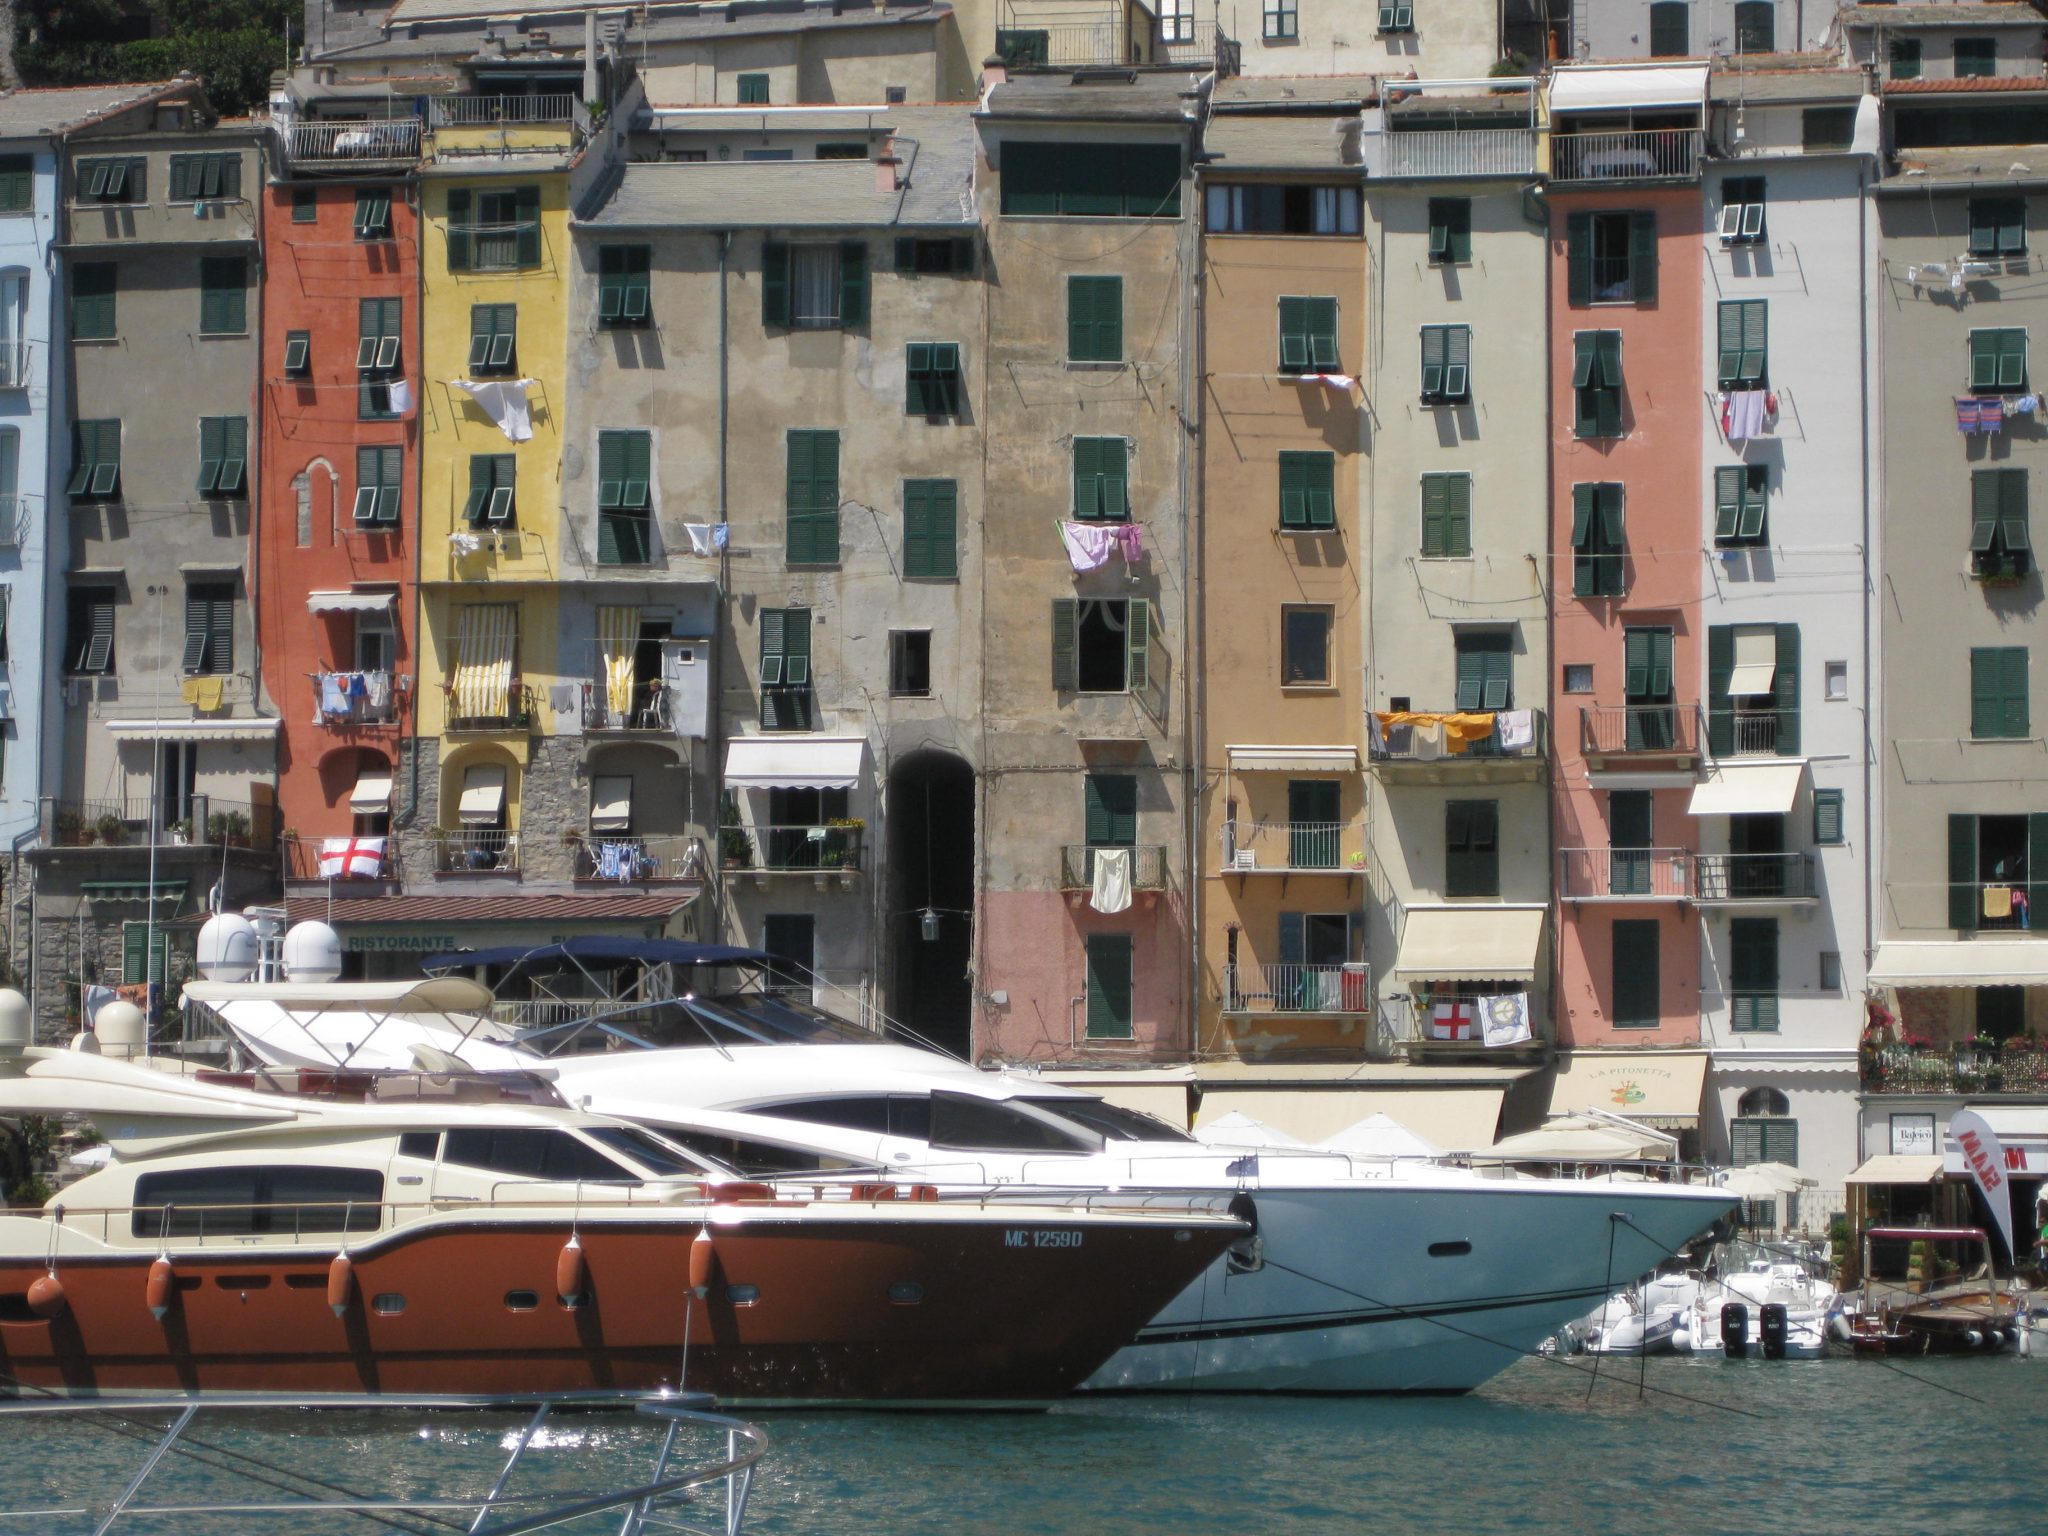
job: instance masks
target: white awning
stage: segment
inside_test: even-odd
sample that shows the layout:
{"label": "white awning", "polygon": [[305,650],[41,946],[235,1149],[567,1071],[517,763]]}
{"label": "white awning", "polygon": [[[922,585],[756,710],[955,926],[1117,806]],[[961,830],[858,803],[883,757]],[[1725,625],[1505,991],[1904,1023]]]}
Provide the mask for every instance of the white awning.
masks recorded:
{"label": "white awning", "polygon": [[1737,626],[1734,635],[1734,664],[1726,691],[1732,698],[1770,694],[1774,689],[1777,663],[1777,640],[1775,626]]}
{"label": "white awning", "polygon": [[395,600],[395,593],[388,591],[313,591],[308,594],[307,604],[309,612],[315,614],[342,612],[360,613],[390,610]]}
{"label": "white awning", "polygon": [[230,982],[196,979],[183,984],[181,996],[213,1006],[241,1000],[265,1001],[295,1011],[346,1009],[383,1013],[479,1013],[488,1011],[493,999],[489,988],[467,977],[437,977],[365,982]]}
{"label": "white awning", "polygon": [[459,807],[460,821],[465,824],[495,824],[501,816],[505,799],[506,773],[503,764],[477,764],[466,769]]}
{"label": "white awning", "polygon": [[1704,1050],[1687,1051],[1638,1049],[1615,1051],[1569,1051],[1561,1053],[1551,1093],[1550,1114],[1561,1115],[1596,1109],[1664,1130],[1689,1128],[1698,1124],[1708,1055]]}
{"label": "white awning", "polygon": [[1668,1138],[1658,1136],[1653,1128],[1639,1127],[1591,1117],[1568,1115],[1551,1119],[1539,1128],[1504,1138],[1476,1154],[1489,1160],[1515,1161],[1590,1163],[1675,1159],[1675,1149]]}
{"label": "white awning", "polygon": [[1379,1090],[1302,1088],[1219,1089],[1206,1086],[1197,1120],[1197,1131],[1231,1113],[1242,1113],[1303,1142],[1318,1143],[1374,1114],[1384,1114],[1435,1146],[1453,1151],[1482,1149],[1493,1144],[1505,1090],[1498,1085],[1457,1088]]}
{"label": "white awning", "polygon": [[1704,64],[1677,65],[1585,66],[1560,66],[1552,71],[1549,96],[1552,113],[1641,108],[1704,106],[1710,69]]}
{"label": "white awning", "polygon": [[1805,765],[1798,761],[1772,761],[1768,762],[1715,764],[1710,767],[1706,779],[1694,787],[1687,810],[1691,816],[1706,816],[1763,813],[1789,813],[1795,802]]}
{"label": "white awning", "polygon": [[594,781],[590,828],[595,832],[624,832],[630,827],[633,795],[633,780],[630,775],[598,776]]}
{"label": "white awning", "polygon": [[387,771],[377,769],[366,771],[360,776],[349,797],[350,809],[356,814],[381,814],[389,811],[394,777]]}
{"label": "white awning", "polygon": [[859,782],[866,748],[865,738],[803,736],[779,737],[742,737],[729,741],[724,782],[728,789],[802,788],[852,788]]}
{"label": "white awning", "polygon": [[2048,940],[2022,939],[2003,941],[1988,938],[1974,941],[1893,942],[1880,944],[1867,977],[1869,984],[1905,988],[1954,988],[2009,985],[2048,985]]}
{"label": "white awning", "polygon": [[1312,773],[1317,772],[1340,773],[1357,772],[1360,766],[1356,746],[1230,745],[1225,748],[1231,770],[1238,772]]}
{"label": "white awning", "polygon": [[1411,908],[1400,941],[1394,971],[1398,975],[1420,979],[1451,980],[1534,980],[1546,911],[1541,907],[1474,907],[1464,908]]}
{"label": "white awning", "polygon": [[1872,1157],[1848,1175],[1845,1182],[1851,1185],[1894,1184],[1928,1184],[1940,1177],[1942,1170],[1942,1157],[1932,1154],[1885,1154]]}
{"label": "white awning", "polygon": [[106,722],[109,733],[116,742],[149,741],[249,741],[274,739],[280,724],[278,719],[244,719],[240,720],[123,720]]}

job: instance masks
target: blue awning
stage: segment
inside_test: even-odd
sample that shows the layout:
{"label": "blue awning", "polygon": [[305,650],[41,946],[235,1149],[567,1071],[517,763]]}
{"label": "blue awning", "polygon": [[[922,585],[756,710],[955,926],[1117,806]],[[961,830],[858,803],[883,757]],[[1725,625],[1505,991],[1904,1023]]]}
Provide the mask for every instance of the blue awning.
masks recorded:
{"label": "blue awning", "polygon": [[422,961],[422,970],[432,972],[490,966],[515,965],[526,971],[574,969],[577,965],[767,965],[772,958],[764,952],[740,947],[675,940],[583,935],[548,944],[506,946],[436,955]]}

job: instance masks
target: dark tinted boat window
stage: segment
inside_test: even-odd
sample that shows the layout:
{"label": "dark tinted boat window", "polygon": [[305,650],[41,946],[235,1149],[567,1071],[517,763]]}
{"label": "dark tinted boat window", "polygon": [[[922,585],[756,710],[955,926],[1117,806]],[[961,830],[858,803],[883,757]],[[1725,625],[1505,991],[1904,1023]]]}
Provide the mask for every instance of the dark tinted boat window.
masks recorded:
{"label": "dark tinted boat window", "polygon": [[592,1127],[587,1134],[609,1149],[624,1154],[649,1172],[662,1177],[697,1177],[708,1171],[685,1156],[680,1150],[641,1130],[628,1127]]}
{"label": "dark tinted boat window", "polygon": [[930,1099],[920,1095],[871,1095],[867,1096],[840,1096],[792,1100],[753,1106],[754,1112],[840,1128],[922,1141],[930,1139]]}
{"label": "dark tinted boat window", "polygon": [[221,1236],[377,1230],[380,1224],[384,1175],[376,1170],[292,1165],[248,1166],[164,1170],[139,1177],[130,1231],[137,1237],[178,1236]]}
{"label": "dark tinted boat window", "polygon": [[447,1131],[442,1162],[489,1170],[515,1177],[552,1182],[641,1182],[625,1168],[563,1131],[532,1128],[466,1128]]}
{"label": "dark tinted boat window", "polygon": [[1029,1151],[1084,1153],[1100,1150],[1101,1140],[1097,1135],[1038,1111],[1021,1101],[998,1101],[965,1094],[936,1092],[931,1095],[931,1144],[934,1148],[965,1151]]}
{"label": "dark tinted boat window", "polygon": [[435,1132],[409,1132],[401,1135],[398,1150],[401,1155],[429,1161],[434,1159],[438,1151],[439,1134]]}
{"label": "dark tinted boat window", "polygon": [[749,1178],[771,1177],[783,1174],[836,1172],[869,1165],[815,1151],[699,1130],[664,1128],[665,1135],[725,1169]]}
{"label": "dark tinted boat window", "polygon": [[1088,1100],[1049,1099],[1027,1101],[1037,1108],[1082,1126],[1108,1139],[1139,1141],[1193,1143],[1195,1138],[1154,1116],[1103,1102]]}

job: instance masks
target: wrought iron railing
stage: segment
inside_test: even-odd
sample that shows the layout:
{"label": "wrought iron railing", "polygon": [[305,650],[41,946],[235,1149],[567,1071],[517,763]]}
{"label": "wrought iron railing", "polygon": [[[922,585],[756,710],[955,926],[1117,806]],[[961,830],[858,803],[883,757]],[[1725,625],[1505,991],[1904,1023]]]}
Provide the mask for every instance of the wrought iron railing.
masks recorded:
{"label": "wrought iron railing", "polygon": [[504,829],[441,829],[431,834],[435,873],[459,875],[516,872],[519,868],[519,835]]}
{"label": "wrought iron railing", "polygon": [[[837,824],[762,824],[722,830],[721,849],[726,867],[746,869],[761,873],[855,872],[862,868],[865,823],[850,821]],[[739,838],[723,835],[733,830],[745,834]]]}
{"label": "wrought iron railing", "polygon": [[1552,181],[1557,182],[1683,178],[1697,175],[1704,137],[1698,128],[1553,133],[1551,137]]}
{"label": "wrought iron railing", "polygon": [[[1165,888],[1165,849],[1163,845],[1136,845],[1125,848],[1131,854],[1131,888],[1138,891],[1157,891]],[[1102,851],[1115,851],[1087,845],[1064,845],[1061,850],[1061,888],[1072,891],[1092,889],[1095,877],[1095,855]]]}
{"label": "wrought iron railing", "polygon": [[1587,755],[1645,754],[1650,755],[1696,754],[1699,742],[1698,713],[1693,705],[1673,702],[1612,707],[1581,707],[1582,752]]}
{"label": "wrought iron railing", "polygon": [[701,880],[707,865],[703,840],[689,834],[611,834],[592,830],[574,845],[573,878],[579,881],[632,883],[637,882],[693,882]]}
{"label": "wrought iron railing", "polygon": [[1393,129],[1364,138],[1363,155],[1368,175],[1374,178],[1533,175],[1536,169],[1536,135],[1532,129],[1495,129],[1456,131]]}
{"label": "wrought iron railing", "polygon": [[437,128],[512,125],[535,125],[569,123],[576,118],[577,97],[572,93],[542,93],[515,95],[474,94],[446,95],[432,98],[429,104],[432,125]]}
{"label": "wrought iron railing", "polygon": [[317,673],[311,676],[314,699],[315,723],[332,728],[369,724],[386,724],[396,720],[395,678],[389,671]]}
{"label": "wrought iron railing", "polygon": [[1429,762],[1437,766],[1482,766],[1507,760],[1540,760],[1547,750],[1547,717],[1543,709],[1533,708],[1524,712],[1531,716],[1530,738],[1513,746],[1503,746],[1497,717],[1493,734],[1464,743],[1460,751],[1450,752],[1449,743],[1398,725],[1385,729],[1382,738],[1371,741],[1370,756],[1375,762]]}
{"label": "wrought iron railing", "polygon": [[1777,710],[1732,710],[1727,719],[1729,728],[1730,756],[1775,755],[1779,751],[1780,717]]}
{"label": "wrought iron railing", "polygon": [[1703,902],[1729,902],[1813,899],[1817,894],[1814,858],[1807,852],[1782,852],[1778,853],[1700,854],[1695,860],[1697,898]]}
{"label": "wrought iron railing", "polygon": [[303,166],[345,165],[354,167],[397,166],[417,162],[421,157],[422,125],[416,117],[375,120],[344,120],[295,122],[283,131],[285,155],[290,162]]}
{"label": "wrought iron railing", "polygon": [[1361,870],[1365,867],[1364,828],[1343,822],[1230,822],[1226,823],[1221,832],[1222,867],[1226,871],[1247,872],[1258,870],[1291,872]]}
{"label": "wrought iron railing", "polygon": [[398,879],[400,866],[398,837],[389,833],[365,839],[342,833],[327,837],[294,833],[283,837],[281,847],[284,879],[295,882],[389,880]]}
{"label": "wrought iron railing", "polygon": [[1226,965],[1223,977],[1222,1012],[1229,1014],[1305,1013],[1363,1015],[1372,1012],[1370,969],[1365,963],[1328,964]]}
{"label": "wrought iron railing", "polygon": [[1559,850],[1559,897],[1566,900],[1682,900],[1690,894],[1689,856],[1684,850],[1664,848],[1606,848],[1567,848]]}
{"label": "wrought iron railing", "polygon": [[1981,1093],[2048,1094],[2048,1045],[2022,1037],[1997,1046],[1942,1043],[1918,1046],[1898,1044],[1865,1048],[1861,1054],[1861,1075],[1866,1092],[1893,1094],[1977,1094]]}

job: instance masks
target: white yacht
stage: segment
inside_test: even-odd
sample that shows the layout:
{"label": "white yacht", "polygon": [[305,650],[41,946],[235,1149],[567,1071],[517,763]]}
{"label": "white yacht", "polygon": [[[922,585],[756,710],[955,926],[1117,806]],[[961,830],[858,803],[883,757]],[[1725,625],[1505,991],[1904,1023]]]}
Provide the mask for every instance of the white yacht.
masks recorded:
{"label": "white yacht", "polygon": [[[1713,1190],[1652,1182],[1614,1184],[1484,1173],[1434,1162],[1321,1149],[1209,1147],[1158,1121],[1022,1073],[984,1072],[936,1052],[879,1040],[775,991],[711,995],[686,991],[525,1035],[488,1019],[294,1009],[264,986],[193,982],[184,996],[211,1009],[255,1059],[283,1065],[410,1069],[451,1057],[483,1070],[548,1068],[569,1103],[641,1124],[751,1176],[795,1182],[861,1179],[1027,1199],[1055,1189],[1184,1202],[1190,1193],[1224,1194],[1255,1231],[1208,1268],[1085,1384],[1089,1389],[1344,1392],[1468,1390],[1482,1384],[1609,1293],[1615,1255],[1633,1270],[1652,1268],[1732,1209],[1734,1197]],[[530,964],[533,951],[454,957],[460,965]]]}

